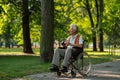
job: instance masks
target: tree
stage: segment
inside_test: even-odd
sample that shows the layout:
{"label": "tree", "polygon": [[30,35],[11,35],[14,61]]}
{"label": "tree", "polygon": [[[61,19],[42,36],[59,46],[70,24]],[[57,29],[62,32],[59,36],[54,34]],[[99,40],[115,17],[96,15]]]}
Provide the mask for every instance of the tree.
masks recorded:
{"label": "tree", "polygon": [[41,28],[41,35],[40,48],[41,60],[45,62],[51,61],[52,57],[52,55],[54,52],[53,46],[54,40],[54,36],[53,38],[54,32],[54,4],[53,0],[41,0],[41,11],[42,9],[41,14],[41,23],[42,27]]}
{"label": "tree", "polygon": [[[0,35],[1,33],[2,35],[2,37],[1,37],[3,41],[1,42],[5,42],[5,47],[12,48],[10,47],[14,47],[10,45],[12,45],[13,38],[16,33],[17,30],[19,29],[17,25],[17,27],[15,30],[16,20],[15,22],[17,15],[18,17],[17,12],[14,8],[15,8],[12,4],[5,2],[7,3],[1,2],[1,9],[2,7],[1,11],[2,15],[1,13],[1,18],[0,22],[1,26],[0,25],[1,29],[0,27],[1,31]],[[14,11],[14,15],[13,13]]]}
{"label": "tree", "polygon": [[100,11],[99,9],[100,13],[99,11],[100,15],[99,19],[100,23],[99,21],[100,25],[99,30],[99,41],[100,39],[99,45],[100,51],[103,52],[104,51],[103,46],[103,31],[102,24],[103,12],[104,9],[103,0],[100,0]]}
{"label": "tree", "polygon": [[98,27],[99,31],[98,29],[99,37],[98,35],[99,41],[99,48],[101,52],[104,51],[103,48],[103,30],[102,25],[103,13],[104,5],[103,4],[103,0],[98,0],[100,1],[96,0],[95,1],[95,6],[97,14],[96,15],[96,21],[97,19],[96,24],[96,30]]}
{"label": "tree", "polygon": [[[22,16],[23,26],[23,38],[22,38],[24,42],[23,47],[24,47],[23,50],[24,53],[33,53],[31,46],[30,34],[29,27],[29,14],[28,5],[28,1],[26,1],[22,0],[24,1],[13,0],[15,1],[11,0],[3,0],[2,2],[2,6],[4,9],[4,11],[5,16],[3,14],[2,16],[3,18],[4,25],[6,28],[6,30],[3,26],[2,30],[2,32],[3,30],[2,35],[5,36],[6,42],[8,44],[10,44],[10,41],[14,41],[16,36],[18,35],[21,30],[21,19],[20,15],[23,10]],[[4,17],[5,17],[6,15],[7,17],[7,19],[4,19]],[[23,5],[21,7],[21,5],[23,1]],[[7,37],[8,36],[10,37]]]}
{"label": "tree", "polygon": [[120,33],[120,17],[119,12],[120,14],[120,7],[119,9],[120,5],[120,1],[116,0],[112,0],[106,1],[104,0],[104,4],[106,4],[104,10],[105,15],[102,17],[106,17],[105,18],[103,25],[106,26],[102,28],[106,29],[103,31],[107,34],[108,38],[107,41],[108,39],[107,44],[108,46],[109,44],[109,49],[110,51],[108,52],[111,52],[111,55],[115,55],[115,51],[116,53],[115,49],[118,48],[119,48],[120,42],[119,44],[120,40],[120,37],[119,39]]}
{"label": "tree", "polygon": [[30,32],[29,25],[29,13],[28,4],[28,0],[23,0],[23,6],[22,19],[23,23],[22,21],[23,33],[23,42],[24,40],[23,48],[24,46],[23,52],[26,53],[33,53],[31,46]]}
{"label": "tree", "polygon": [[88,12],[88,13],[90,20],[92,29],[92,33],[93,45],[93,51],[97,51],[96,40],[96,31],[94,25],[94,23],[92,15],[90,8],[90,5],[88,0],[86,0],[86,1],[85,5]]}

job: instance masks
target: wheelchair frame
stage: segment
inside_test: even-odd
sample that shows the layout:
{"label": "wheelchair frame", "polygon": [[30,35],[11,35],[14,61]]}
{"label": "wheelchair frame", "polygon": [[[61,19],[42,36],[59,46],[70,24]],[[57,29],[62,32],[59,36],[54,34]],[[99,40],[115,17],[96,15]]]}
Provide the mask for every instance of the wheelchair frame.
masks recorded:
{"label": "wheelchair frame", "polygon": [[[85,52],[81,52],[83,53],[80,53],[78,57],[77,57],[75,61],[75,59],[71,57],[69,61],[69,68],[67,73],[63,73],[64,75],[68,76],[70,73],[72,77],[76,77],[77,73],[77,71],[80,75],[85,76],[87,76],[91,69],[91,65],[92,67],[91,62],[90,56]],[[57,75],[60,76],[61,76],[61,73],[63,72],[59,72],[58,70]]]}

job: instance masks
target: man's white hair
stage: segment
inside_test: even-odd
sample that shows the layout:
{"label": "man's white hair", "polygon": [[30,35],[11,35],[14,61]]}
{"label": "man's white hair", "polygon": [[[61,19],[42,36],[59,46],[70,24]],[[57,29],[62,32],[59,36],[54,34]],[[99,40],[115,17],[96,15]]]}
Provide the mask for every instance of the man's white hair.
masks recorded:
{"label": "man's white hair", "polygon": [[77,33],[78,32],[78,28],[76,24],[71,24],[70,27],[74,29],[74,31],[75,29]]}

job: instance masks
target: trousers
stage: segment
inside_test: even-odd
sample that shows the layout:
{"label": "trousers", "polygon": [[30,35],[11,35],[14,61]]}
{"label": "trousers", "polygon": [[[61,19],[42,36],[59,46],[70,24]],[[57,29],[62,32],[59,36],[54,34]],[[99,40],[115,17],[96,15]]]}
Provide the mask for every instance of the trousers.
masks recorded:
{"label": "trousers", "polygon": [[57,66],[59,66],[61,57],[64,57],[62,64],[62,66],[68,67],[69,61],[70,57],[71,59],[72,53],[76,52],[79,53],[80,53],[80,49],[79,49],[68,47],[67,49],[63,49],[57,48],[54,53],[52,63],[53,64]]}
{"label": "trousers", "polygon": [[69,58],[70,60],[71,55],[72,51],[71,53],[72,49],[71,48],[63,49],[57,48],[54,53],[52,63],[53,64],[57,66],[59,66],[60,62],[60,58],[63,57],[64,57],[62,64],[62,66],[64,66],[68,67],[69,60],[68,62]]}

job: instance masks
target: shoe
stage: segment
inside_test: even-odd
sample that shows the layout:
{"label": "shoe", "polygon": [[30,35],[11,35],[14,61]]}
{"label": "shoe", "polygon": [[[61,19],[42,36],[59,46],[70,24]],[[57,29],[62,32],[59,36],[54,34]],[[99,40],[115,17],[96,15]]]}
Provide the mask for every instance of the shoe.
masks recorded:
{"label": "shoe", "polygon": [[59,70],[58,66],[55,66],[55,65],[49,69],[51,72],[58,72]]}
{"label": "shoe", "polygon": [[64,68],[60,71],[62,72],[65,73],[63,72],[68,72],[68,68],[64,66],[62,67]]}

